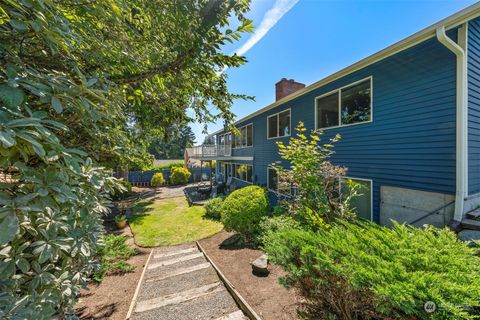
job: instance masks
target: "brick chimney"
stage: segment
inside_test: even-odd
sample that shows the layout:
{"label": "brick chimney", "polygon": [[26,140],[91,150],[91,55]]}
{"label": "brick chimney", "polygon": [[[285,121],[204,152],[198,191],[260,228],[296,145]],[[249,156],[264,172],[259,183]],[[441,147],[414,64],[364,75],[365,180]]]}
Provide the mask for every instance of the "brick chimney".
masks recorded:
{"label": "brick chimney", "polygon": [[295,92],[304,88],[305,84],[300,83],[296,82],[292,79],[289,80],[285,78],[283,78],[278,82],[277,82],[275,86],[276,92],[276,101],[277,101]]}

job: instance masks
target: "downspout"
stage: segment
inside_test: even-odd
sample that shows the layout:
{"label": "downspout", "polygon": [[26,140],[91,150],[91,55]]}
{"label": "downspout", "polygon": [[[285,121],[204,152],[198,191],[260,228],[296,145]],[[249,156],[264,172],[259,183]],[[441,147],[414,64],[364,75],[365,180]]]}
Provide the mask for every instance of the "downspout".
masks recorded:
{"label": "downspout", "polygon": [[467,117],[467,68],[466,45],[466,25],[462,25],[458,30],[459,45],[446,35],[444,26],[436,29],[437,40],[456,55],[456,184],[455,207],[453,220],[459,222],[463,220],[464,201],[468,193],[467,168],[467,132],[468,128]]}

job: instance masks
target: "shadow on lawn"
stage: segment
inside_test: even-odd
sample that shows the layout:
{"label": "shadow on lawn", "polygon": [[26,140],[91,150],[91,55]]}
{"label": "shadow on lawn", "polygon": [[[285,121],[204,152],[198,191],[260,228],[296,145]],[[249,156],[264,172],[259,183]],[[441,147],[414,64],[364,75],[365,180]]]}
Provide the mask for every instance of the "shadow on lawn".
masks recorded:
{"label": "shadow on lawn", "polygon": [[132,208],[132,214],[129,220],[130,223],[134,223],[136,222],[141,223],[150,212],[153,211],[153,208],[148,206],[150,206],[155,202],[154,198],[149,200],[141,201],[135,204]]}

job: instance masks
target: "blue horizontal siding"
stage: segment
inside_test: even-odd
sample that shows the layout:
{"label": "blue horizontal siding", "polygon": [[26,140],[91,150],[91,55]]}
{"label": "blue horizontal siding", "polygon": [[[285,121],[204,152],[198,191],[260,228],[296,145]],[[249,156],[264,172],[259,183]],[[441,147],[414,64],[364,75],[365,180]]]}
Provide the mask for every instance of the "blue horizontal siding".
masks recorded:
{"label": "blue horizontal siding", "polygon": [[468,80],[468,188],[469,194],[474,194],[480,192],[480,20],[478,18],[469,22],[468,29],[468,52],[467,56]]}
{"label": "blue horizontal siding", "polygon": [[[282,161],[278,154],[277,140],[287,143],[289,138],[267,139],[267,116],[290,108],[293,128],[302,120],[308,130],[314,130],[314,102],[316,97],[330,91],[367,77],[373,76],[373,122],[346,127],[324,130],[322,140],[326,141],[339,132],[343,138],[334,146],[335,153],[331,159],[333,163],[347,167],[349,177],[373,179],[373,202],[374,220],[379,222],[380,198],[380,186],[394,186],[435,192],[454,194],[455,188],[455,56],[433,38],[323,86],[245,121],[238,126],[254,122],[254,148],[234,151],[234,155],[248,155],[254,157],[254,171],[258,184],[267,185],[267,167],[277,161]],[[449,32],[449,36],[456,40],[456,30]],[[474,120],[480,122],[480,109]],[[476,136],[476,143],[480,146],[480,136]],[[476,155],[480,157],[480,149]]]}

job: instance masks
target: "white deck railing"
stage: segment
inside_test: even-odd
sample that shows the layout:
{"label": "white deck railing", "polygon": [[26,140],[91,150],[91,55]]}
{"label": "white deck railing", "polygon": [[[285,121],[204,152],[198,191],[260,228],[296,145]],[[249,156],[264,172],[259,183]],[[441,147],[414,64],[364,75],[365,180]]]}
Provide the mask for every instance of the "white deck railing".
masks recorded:
{"label": "white deck railing", "polygon": [[231,156],[231,146],[227,145],[198,145],[200,146],[195,146],[191,148],[187,148],[186,151],[190,158],[209,158],[216,157]]}

